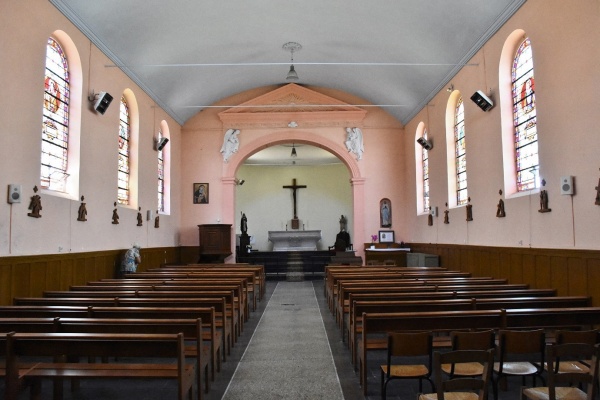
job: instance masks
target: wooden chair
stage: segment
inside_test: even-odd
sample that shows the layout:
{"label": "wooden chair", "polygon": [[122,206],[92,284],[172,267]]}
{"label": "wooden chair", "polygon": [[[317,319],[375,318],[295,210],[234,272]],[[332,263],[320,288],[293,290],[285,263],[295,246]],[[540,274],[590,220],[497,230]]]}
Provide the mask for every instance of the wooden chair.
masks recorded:
{"label": "wooden chair", "polygon": [[[533,379],[533,386],[536,386],[536,377],[539,377],[545,385],[545,381],[542,375],[544,368],[545,346],[545,334],[543,329],[538,329],[534,330],[499,330],[499,342],[498,355],[499,361],[494,364],[494,369],[495,379],[493,379],[494,399],[498,400],[498,387],[501,380],[505,385],[507,377],[516,376],[522,377],[524,387],[526,377],[530,375]],[[515,361],[515,357],[519,357],[520,361]],[[526,357],[528,361],[521,361]]]}
{"label": "wooden chair", "polygon": [[[419,394],[418,400],[486,400],[491,376],[494,357],[494,349],[486,350],[458,350],[445,353],[434,352],[434,367],[436,392],[427,394]],[[447,379],[443,379],[444,373],[442,370],[442,365],[447,364],[469,364],[476,363],[483,365],[483,371],[480,377],[450,377]]]}
{"label": "wooden chair", "polygon": [[[484,331],[455,331],[451,332],[451,336],[452,350],[486,350],[495,348],[495,334],[493,330],[486,330]],[[484,367],[481,363],[475,362],[470,363],[448,364],[442,364],[442,371],[451,377],[472,377],[481,376],[484,372]]]}
{"label": "wooden chair", "polygon": [[[556,333],[556,344],[579,343],[583,343],[593,345],[600,343],[600,336],[598,330],[573,331],[567,330],[558,330]],[[589,371],[590,364],[590,360],[558,360],[555,364],[555,373],[578,372],[585,372]]]}
{"label": "wooden chair", "polygon": [[[598,376],[598,360],[600,356],[600,345],[596,345],[581,343],[568,343],[566,344],[557,344],[548,346],[547,350],[548,370],[548,387],[543,387],[523,388],[521,391],[521,399],[526,400],[595,400]],[[559,369],[555,365],[565,359],[570,360],[577,360],[582,358],[591,358],[591,365],[586,371],[555,372]],[[572,384],[583,384],[587,387],[585,391],[577,387]]]}
{"label": "wooden chair", "polygon": [[[432,369],[433,335],[431,332],[404,332],[400,333],[388,333],[387,358],[387,364],[381,366],[381,385],[382,399],[386,399],[387,389],[388,383],[393,380],[404,379],[418,379],[419,383],[419,391],[422,391],[422,383],[423,379],[428,380],[432,386],[432,390],[436,390],[434,384],[431,378]],[[398,364],[394,362],[406,361],[410,357],[420,357],[418,356],[427,357],[427,365],[421,364]]]}

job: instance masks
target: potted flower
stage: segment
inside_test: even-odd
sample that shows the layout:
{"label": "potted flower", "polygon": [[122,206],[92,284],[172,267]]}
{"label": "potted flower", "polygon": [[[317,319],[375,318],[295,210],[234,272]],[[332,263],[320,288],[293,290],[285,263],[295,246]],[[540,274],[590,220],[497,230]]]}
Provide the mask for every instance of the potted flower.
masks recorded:
{"label": "potted flower", "polygon": [[376,248],[375,247],[375,243],[378,237],[378,236],[374,234],[372,235],[371,236],[372,241],[371,248],[372,249]]}

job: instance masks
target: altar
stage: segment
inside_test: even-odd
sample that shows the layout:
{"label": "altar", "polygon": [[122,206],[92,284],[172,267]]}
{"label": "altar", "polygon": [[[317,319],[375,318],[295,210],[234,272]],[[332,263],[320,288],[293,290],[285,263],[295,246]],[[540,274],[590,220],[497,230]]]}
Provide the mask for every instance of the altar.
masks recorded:
{"label": "altar", "polygon": [[273,251],[316,251],[318,242],[321,238],[321,230],[293,230],[291,231],[268,231],[268,240],[273,243]]}

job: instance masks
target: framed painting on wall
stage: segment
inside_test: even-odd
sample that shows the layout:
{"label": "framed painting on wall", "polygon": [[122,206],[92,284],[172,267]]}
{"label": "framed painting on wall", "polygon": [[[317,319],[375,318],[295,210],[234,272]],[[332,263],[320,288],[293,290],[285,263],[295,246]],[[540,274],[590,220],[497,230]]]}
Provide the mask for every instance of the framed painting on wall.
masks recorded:
{"label": "framed painting on wall", "polygon": [[383,231],[379,231],[379,242],[382,243],[393,243],[395,242],[395,238],[394,231],[392,230],[381,230]]}
{"label": "framed painting on wall", "polygon": [[388,198],[383,198],[380,202],[379,206],[380,208],[380,226],[383,228],[388,228],[392,226],[392,213],[391,202]]}
{"label": "framed painting on wall", "polygon": [[209,204],[209,183],[193,183],[193,204]]}

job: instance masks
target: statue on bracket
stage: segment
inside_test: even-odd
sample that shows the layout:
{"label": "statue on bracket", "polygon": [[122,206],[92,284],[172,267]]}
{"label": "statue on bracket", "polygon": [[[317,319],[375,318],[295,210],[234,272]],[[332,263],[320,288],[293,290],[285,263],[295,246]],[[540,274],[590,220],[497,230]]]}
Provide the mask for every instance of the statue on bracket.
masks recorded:
{"label": "statue on bracket", "polygon": [[78,216],[77,221],[87,221],[87,217],[86,219],[87,213],[86,204],[84,201],[84,197],[82,194],[81,199],[82,203],[80,204],[78,212]]}
{"label": "statue on bracket", "polygon": [[119,217],[117,207],[117,202],[114,202],[114,207],[112,215],[112,224],[119,224]]}
{"label": "statue on bracket", "polygon": [[141,207],[138,207],[137,220],[137,226],[143,226],[143,220],[141,212]]}
{"label": "statue on bracket", "polygon": [[[546,190],[542,189],[540,192],[540,208],[537,212],[544,213],[551,212],[551,210],[548,206],[548,194]],[[543,178],[541,182],[543,188],[544,187],[545,187],[546,182]]]}
{"label": "statue on bracket", "polygon": [[345,144],[349,152],[353,153],[355,155],[357,160],[361,160],[364,150],[363,135],[361,129],[357,127],[353,128],[346,128],[347,134]]}
{"label": "statue on bracket", "polygon": [[594,188],[597,192],[596,194],[595,205],[600,205],[600,177],[599,179],[598,186]]}
{"label": "statue on bracket", "polygon": [[155,218],[154,225],[155,228],[159,228],[160,227],[160,223],[159,210],[156,210],[156,214]]}
{"label": "statue on bracket", "polygon": [[35,186],[34,186],[33,190],[35,194],[31,197],[31,201],[29,206],[28,209],[32,211],[26,215],[36,218],[41,218],[40,211],[42,210],[41,197],[37,193],[39,189],[38,189],[37,185]]}
{"label": "statue on bracket", "polygon": [[[505,217],[506,215],[504,206],[504,202],[502,198],[500,198],[498,203],[497,208],[496,217],[501,218]],[[500,188],[499,193],[499,195],[502,196],[502,191]]]}
{"label": "statue on bracket", "polygon": [[445,204],[446,208],[446,210],[444,212],[444,219],[443,223],[445,224],[449,224],[449,210],[447,209],[448,205],[447,201]]}
{"label": "statue on bracket", "polygon": [[468,202],[466,206],[466,221],[473,221],[472,206],[470,197],[468,197]]}
{"label": "statue on bracket", "polygon": [[236,129],[228,129],[225,134],[222,146],[220,152],[222,153],[224,162],[228,162],[229,158],[238,151],[239,147],[239,142],[238,135],[240,134],[240,130]]}
{"label": "statue on bracket", "polygon": [[392,226],[392,213],[391,202],[389,199],[385,198],[380,201],[380,226],[383,228],[388,228]]}

